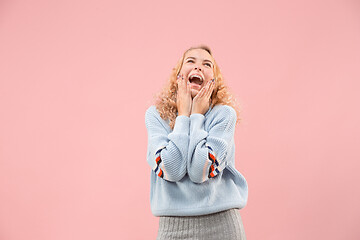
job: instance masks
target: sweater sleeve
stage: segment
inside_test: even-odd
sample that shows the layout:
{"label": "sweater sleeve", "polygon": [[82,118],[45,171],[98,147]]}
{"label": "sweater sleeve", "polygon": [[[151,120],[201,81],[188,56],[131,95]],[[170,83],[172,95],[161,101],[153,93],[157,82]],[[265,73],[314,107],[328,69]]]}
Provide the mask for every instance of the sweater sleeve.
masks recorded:
{"label": "sweater sleeve", "polygon": [[201,114],[192,114],[190,117],[190,139],[189,148],[188,167],[187,171],[191,180],[196,183],[201,183],[207,181],[207,180],[216,176],[227,166],[226,158],[229,150],[234,140],[234,135],[237,116],[235,110],[229,106],[223,105],[218,109],[210,123],[208,132],[204,129],[205,116]]}
{"label": "sweater sleeve", "polygon": [[156,175],[166,180],[174,182],[179,181],[185,176],[187,168],[187,158],[189,139],[189,129],[190,119],[186,116],[177,116],[173,131],[169,133],[166,127],[168,127],[161,118],[154,105],[146,111],[145,120],[148,136],[147,161],[150,166]]}

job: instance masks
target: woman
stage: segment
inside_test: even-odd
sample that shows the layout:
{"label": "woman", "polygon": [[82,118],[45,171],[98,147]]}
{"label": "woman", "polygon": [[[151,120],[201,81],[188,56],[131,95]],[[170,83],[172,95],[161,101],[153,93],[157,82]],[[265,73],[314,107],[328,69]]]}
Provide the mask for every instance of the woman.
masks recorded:
{"label": "woman", "polygon": [[150,200],[152,213],[160,217],[157,240],[166,239],[246,239],[242,222],[238,209],[242,208],[246,205],[248,193],[246,180],[235,168],[235,156],[234,133],[237,120],[237,112],[232,98],[224,84],[222,76],[209,48],[204,45],[187,49],[171,74],[169,83],[160,94],[155,106],[151,106],[146,112],[145,119],[148,135],[147,163],[152,167]]}

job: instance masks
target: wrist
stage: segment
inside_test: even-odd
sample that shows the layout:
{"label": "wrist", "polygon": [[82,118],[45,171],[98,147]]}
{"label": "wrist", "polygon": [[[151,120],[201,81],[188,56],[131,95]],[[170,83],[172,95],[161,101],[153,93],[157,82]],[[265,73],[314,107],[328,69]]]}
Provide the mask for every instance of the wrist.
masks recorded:
{"label": "wrist", "polygon": [[191,111],[191,114],[200,114],[204,115],[204,112],[199,109],[195,108],[194,107]]}
{"label": "wrist", "polygon": [[190,113],[185,111],[179,111],[178,114],[178,116],[185,116],[189,117],[190,115]]}
{"label": "wrist", "polygon": [[194,114],[198,114],[205,115],[201,112],[197,111],[193,111],[192,110],[191,115]]}

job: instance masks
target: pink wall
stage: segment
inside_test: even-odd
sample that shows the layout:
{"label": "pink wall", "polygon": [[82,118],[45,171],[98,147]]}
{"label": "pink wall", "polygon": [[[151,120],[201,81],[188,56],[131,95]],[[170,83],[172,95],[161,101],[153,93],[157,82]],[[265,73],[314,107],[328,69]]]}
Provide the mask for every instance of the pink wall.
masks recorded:
{"label": "pink wall", "polygon": [[149,201],[149,183],[150,169],[146,162],[146,134],[144,114],[154,94],[162,87],[183,50],[195,44],[206,43],[211,47],[226,79],[242,106],[242,122],[236,130],[237,168],[247,179],[249,186],[249,202],[241,212],[248,240],[279,239],[360,239],[360,188],[356,183],[360,183],[360,128],[359,99],[360,89],[360,3],[354,0],[242,1],[229,1],[220,5],[209,1],[145,1],[139,2],[71,0],[63,1],[0,1],[0,240],[139,239],[155,239],[158,219],[151,215]]}

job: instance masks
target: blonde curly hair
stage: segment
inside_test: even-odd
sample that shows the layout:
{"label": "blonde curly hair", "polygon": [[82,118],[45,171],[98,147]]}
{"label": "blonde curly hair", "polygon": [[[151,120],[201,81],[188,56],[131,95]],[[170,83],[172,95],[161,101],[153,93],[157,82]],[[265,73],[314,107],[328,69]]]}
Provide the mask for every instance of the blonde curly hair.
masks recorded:
{"label": "blonde curly hair", "polygon": [[[162,119],[169,121],[169,124],[172,130],[173,129],[177,115],[177,106],[176,102],[177,94],[177,76],[181,69],[183,64],[184,58],[187,52],[193,49],[202,49],[206,51],[213,57],[212,53],[209,47],[205,45],[198,45],[190,48],[185,51],[182,56],[178,61],[175,67],[173,68],[167,84],[165,86],[162,91],[158,93],[155,97],[155,104],[156,108],[160,115]],[[228,87],[226,86],[222,75],[219,67],[213,58],[214,62],[213,68],[215,81],[215,86],[212,95],[211,94],[210,106],[213,107],[217,105],[227,105],[233,107],[237,114],[237,123],[239,123],[241,119],[239,117],[239,108],[235,98],[233,96],[229,91]]]}

